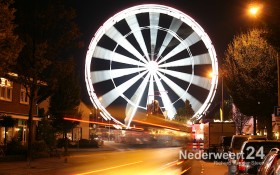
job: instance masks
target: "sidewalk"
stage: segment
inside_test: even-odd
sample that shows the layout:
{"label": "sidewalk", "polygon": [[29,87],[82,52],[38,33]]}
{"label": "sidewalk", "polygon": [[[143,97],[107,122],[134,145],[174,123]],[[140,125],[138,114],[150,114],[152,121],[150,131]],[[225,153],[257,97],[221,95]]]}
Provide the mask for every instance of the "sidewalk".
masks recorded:
{"label": "sidewalk", "polygon": [[43,171],[51,170],[63,167],[71,166],[71,162],[68,162],[68,158],[83,154],[87,154],[92,152],[107,151],[112,151],[123,147],[125,148],[126,147],[122,144],[111,142],[105,142],[105,143],[102,147],[96,148],[70,148],[69,150],[70,156],[67,157],[67,158],[63,156],[59,158],[59,157],[42,158],[36,159],[31,161],[30,166],[29,168],[29,165],[27,161],[20,161],[4,162],[0,162],[0,175],[26,175],[39,174],[45,172]]}

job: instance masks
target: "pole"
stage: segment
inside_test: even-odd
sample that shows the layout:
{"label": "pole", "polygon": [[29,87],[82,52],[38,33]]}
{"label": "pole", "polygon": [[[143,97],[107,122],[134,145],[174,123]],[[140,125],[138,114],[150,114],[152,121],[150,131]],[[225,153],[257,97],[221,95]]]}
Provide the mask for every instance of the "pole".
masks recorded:
{"label": "pole", "polygon": [[224,87],[223,83],[224,85],[223,80],[223,74],[221,78],[222,78],[222,99],[221,109],[222,111],[221,120],[223,123],[224,117]]}
{"label": "pole", "polygon": [[221,118],[222,126],[222,136],[223,134],[223,122],[224,118],[223,120],[224,116],[224,87],[223,78],[223,74],[221,78],[222,78],[222,102],[221,106],[222,110],[221,108],[222,112]]}
{"label": "pole", "polygon": [[278,52],[277,55],[277,65],[278,79],[278,106],[280,106],[280,69],[279,71],[280,67],[280,60],[278,56]]}

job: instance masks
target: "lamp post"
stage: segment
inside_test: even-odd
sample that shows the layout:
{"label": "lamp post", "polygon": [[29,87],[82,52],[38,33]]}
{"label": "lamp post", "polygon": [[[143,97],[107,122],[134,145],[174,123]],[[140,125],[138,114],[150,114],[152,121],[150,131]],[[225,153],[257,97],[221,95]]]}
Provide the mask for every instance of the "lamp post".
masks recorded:
{"label": "lamp post", "polygon": [[224,118],[224,87],[223,76],[221,73],[221,87],[222,85],[221,90],[221,97],[222,95],[221,99],[222,97],[221,104],[221,122],[223,122]]}
{"label": "lamp post", "polygon": [[210,72],[209,75],[210,79],[211,78],[214,76],[218,76],[216,77],[221,78],[221,104],[220,108],[221,106],[220,117],[220,121],[223,122],[224,118],[224,86],[223,73],[220,74],[216,74],[216,75],[212,72]]}
{"label": "lamp post", "polygon": [[[262,7],[262,4],[258,3],[251,3],[250,5],[249,3],[248,13],[251,18],[255,18],[253,19],[253,23],[252,26],[254,27],[256,26],[255,21],[259,15],[261,11]],[[257,120],[256,116],[253,116],[253,134],[255,135],[257,134],[256,130],[257,126]],[[279,90],[278,93],[279,95]],[[259,105],[259,102],[258,103]]]}
{"label": "lamp post", "polygon": [[277,52],[277,65],[278,79],[278,106],[280,106],[280,69],[279,71],[280,67],[280,60]]}

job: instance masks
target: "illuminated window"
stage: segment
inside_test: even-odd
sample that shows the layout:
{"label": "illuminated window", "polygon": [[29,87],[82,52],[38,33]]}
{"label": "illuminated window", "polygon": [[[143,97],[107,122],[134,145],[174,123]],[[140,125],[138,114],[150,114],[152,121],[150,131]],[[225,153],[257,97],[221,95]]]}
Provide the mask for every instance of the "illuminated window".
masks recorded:
{"label": "illuminated window", "polygon": [[0,78],[1,82],[0,87],[0,100],[11,101],[12,101],[12,95],[13,83],[10,81],[4,78]]}
{"label": "illuminated window", "polygon": [[[20,99],[20,103],[25,104],[29,104],[29,97],[28,97],[26,88],[22,85],[21,86]],[[28,90],[29,92],[29,87]]]}

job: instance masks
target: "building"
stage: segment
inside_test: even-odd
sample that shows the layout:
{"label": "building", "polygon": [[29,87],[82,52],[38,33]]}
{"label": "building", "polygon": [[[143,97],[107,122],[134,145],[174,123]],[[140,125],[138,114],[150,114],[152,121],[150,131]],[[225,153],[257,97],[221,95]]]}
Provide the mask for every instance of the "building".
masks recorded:
{"label": "building", "polygon": [[[0,144],[4,144],[5,133],[6,131],[6,140],[9,141],[14,138],[15,139],[23,143],[24,145],[27,141],[27,124],[29,109],[30,108],[29,101],[29,97],[28,99],[26,88],[22,85],[18,83],[2,77],[0,77],[0,119],[1,121],[1,116],[10,116],[14,119],[16,120],[16,124],[13,128],[9,128],[5,131],[5,127],[0,127]],[[36,121],[35,124],[38,124],[39,119],[40,120],[37,116],[37,110],[35,105],[32,110],[34,115],[32,120]],[[33,127],[35,132],[36,127]]]}

